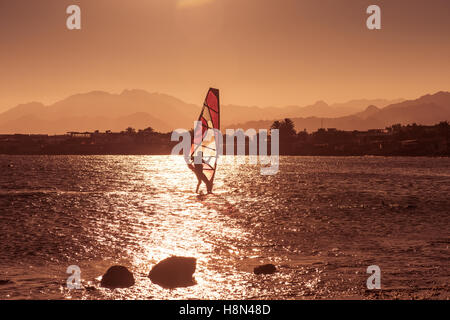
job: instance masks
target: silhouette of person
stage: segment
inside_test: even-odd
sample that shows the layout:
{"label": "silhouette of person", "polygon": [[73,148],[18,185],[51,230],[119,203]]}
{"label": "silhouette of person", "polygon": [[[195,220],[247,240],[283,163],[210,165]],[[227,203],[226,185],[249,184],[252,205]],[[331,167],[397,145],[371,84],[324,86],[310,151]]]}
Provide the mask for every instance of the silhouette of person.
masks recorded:
{"label": "silhouette of person", "polygon": [[202,151],[198,151],[200,152],[197,152],[196,156],[192,156],[191,159],[193,162],[193,164],[188,164],[188,166],[195,174],[198,180],[198,183],[196,189],[197,194],[202,181],[205,183],[207,190],[208,194],[212,193],[212,185],[211,183],[203,172],[203,155]]}

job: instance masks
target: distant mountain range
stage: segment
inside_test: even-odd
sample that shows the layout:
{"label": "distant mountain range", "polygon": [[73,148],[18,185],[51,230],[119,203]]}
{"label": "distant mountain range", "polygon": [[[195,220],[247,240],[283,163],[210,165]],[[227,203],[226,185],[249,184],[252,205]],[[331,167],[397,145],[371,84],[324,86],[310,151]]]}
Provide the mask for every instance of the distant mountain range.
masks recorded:
{"label": "distant mountain range", "polygon": [[[414,123],[418,124],[427,125],[435,124],[442,121],[446,121],[450,120],[450,92],[444,92],[442,91],[432,95],[426,95],[414,100],[408,100],[390,104],[384,107],[376,106],[371,104],[364,110],[350,115],[338,117],[323,117],[319,116],[303,117],[289,117],[293,120],[297,130],[302,130],[306,129],[309,132],[315,131],[320,128],[334,128],[342,130],[358,130],[381,129],[396,124],[401,124],[405,125]],[[251,128],[258,129],[262,129],[269,128],[273,121],[250,121],[231,125],[228,128],[238,128],[247,129]]]}
{"label": "distant mountain range", "polygon": [[146,128],[150,126],[159,131],[170,131],[174,128],[184,128],[188,125],[192,126],[193,119],[198,116],[199,110],[198,106],[187,104],[180,100],[168,95],[154,93],[152,94],[142,90],[126,90],[119,94],[111,94],[106,92],[98,91],[74,95],[48,106],[36,102],[19,105],[5,112],[0,115],[0,133],[65,133],[69,131],[85,131],[104,130],[121,131],[130,126],[136,128]]}
{"label": "distant mountain range", "polygon": [[[140,90],[126,90],[119,94],[114,94],[98,91],[74,95],[48,106],[35,102],[19,105],[0,114],[0,133],[62,134],[71,131],[85,131],[104,130],[121,131],[128,127],[139,129],[151,127],[160,132],[169,132],[178,128],[191,128],[200,111],[202,101],[197,105],[186,103],[172,96]],[[382,128],[397,123],[408,124],[406,123],[429,124],[450,119],[450,92],[439,92],[432,95],[427,95],[415,100],[354,100],[344,103],[329,105],[323,101],[307,106],[268,107],[264,108],[253,106],[223,105],[221,114],[222,128],[269,128],[273,121],[288,117],[294,120],[297,130],[313,131],[323,126],[346,130],[365,130],[375,128]]]}

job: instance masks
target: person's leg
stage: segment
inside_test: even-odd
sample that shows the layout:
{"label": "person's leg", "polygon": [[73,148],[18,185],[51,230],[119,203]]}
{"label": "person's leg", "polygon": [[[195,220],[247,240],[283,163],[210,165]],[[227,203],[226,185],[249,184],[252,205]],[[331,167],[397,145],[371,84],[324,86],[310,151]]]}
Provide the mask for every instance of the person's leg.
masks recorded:
{"label": "person's leg", "polygon": [[198,193],[199,188],[201,184],[201,180],[199,178],[198,183],[196,189],[196,193]]}
{"label": "person's leg", "polygon": [[207,189],[207,193],[212,193],[212,185],[208,179],[207,178],[205,174],[202,174],[201,180],[202,178],[202,180],[205,184]]}

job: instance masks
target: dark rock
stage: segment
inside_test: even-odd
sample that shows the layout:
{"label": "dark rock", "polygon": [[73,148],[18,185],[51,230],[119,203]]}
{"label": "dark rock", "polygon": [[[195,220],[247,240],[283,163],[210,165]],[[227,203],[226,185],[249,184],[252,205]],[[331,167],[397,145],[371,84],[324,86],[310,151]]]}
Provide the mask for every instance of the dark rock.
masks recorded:
{"label": "dark rock", "polygon": [[87,286],[83,288],[87,291],[93,292],[91,291],[96,291],[97,289],[93,286]]}
{"label": "dark rock", "polygon": [[149,274],[149,277],[153,283],[157,284],[164,288],[170,289],[180,287],[186,287],[194,285],[195,281],[193,275],[196,269],[196,259],[189,257],[179,257],[175,256],[166,259],[160,262],[153,267]]}
{"label": "dark rock", "polygon": [[5,280],[0,279],[0,285],[5,285],[14,283],[13,281],[5,279]]}
{"label": "dark rock", "polygon": [[271,274],[275,273],[277,269],[276,269],[275,265],[271,264],[266,264],[254,268],[254,273],[258,275],[261,274]]}
{"label": "dark rock", "polygon": [[133,275],[126,267],[120,266],[111,266],[103,276],[101,282],[101,286],[112,289],[117,288],[127,288],[133,286],[135,282]]}

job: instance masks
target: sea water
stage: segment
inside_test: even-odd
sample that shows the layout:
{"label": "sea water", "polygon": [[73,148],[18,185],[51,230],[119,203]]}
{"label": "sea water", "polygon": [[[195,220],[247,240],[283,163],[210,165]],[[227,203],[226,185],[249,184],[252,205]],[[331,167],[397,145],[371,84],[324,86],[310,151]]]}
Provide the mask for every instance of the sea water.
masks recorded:
{"label": "sea water", "polygon": [[[0,156],[0,299],[272,299],[423,298],[438,299],[449,298],[450,190],[450,158],[322,157],[281,157],[279,173],[273,176],[262,176],[258,166],[232,161],[219,164],[213,195],[195,195],[196,177],[186,166],[182,157],[174,156]],[[173,255],[197,257],[196,285],[167,291],[151,282],[147,274],[155,263]],[[133,272],[137,283],[132,288],[111,290],[99,286],[100,277],[111,265],[124,265]],[[367,268],[372,265],[380,266],[382,290],[368,290],[366,283],[368,277]],[[81,269],[81,290],[67,289],[67,268],[74,265]],[[277,273],[270,275],[254,275],[253,267],[270,262],[277,266]]]}

